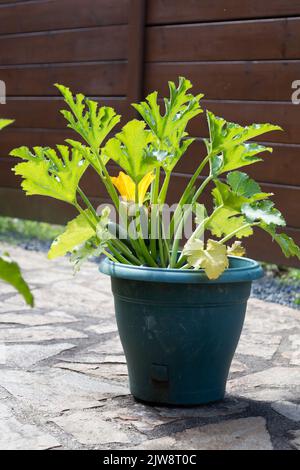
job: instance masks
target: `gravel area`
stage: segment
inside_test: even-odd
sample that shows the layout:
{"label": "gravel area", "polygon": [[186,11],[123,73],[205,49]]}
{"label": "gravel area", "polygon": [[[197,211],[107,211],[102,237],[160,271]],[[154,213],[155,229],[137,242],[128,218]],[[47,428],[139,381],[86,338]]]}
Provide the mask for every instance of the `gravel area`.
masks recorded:
{"label": "gravel area", "polygon": [[295,301],[298,297],[300,292],[300,288],[299,284],[292,285],[270,276],[265,276],[264,278],[258,281],[253,282],[252,291],[251,296],[256,298],[270,302],[274,302],[294,308],[300,310],[300,305],[297,305]]}

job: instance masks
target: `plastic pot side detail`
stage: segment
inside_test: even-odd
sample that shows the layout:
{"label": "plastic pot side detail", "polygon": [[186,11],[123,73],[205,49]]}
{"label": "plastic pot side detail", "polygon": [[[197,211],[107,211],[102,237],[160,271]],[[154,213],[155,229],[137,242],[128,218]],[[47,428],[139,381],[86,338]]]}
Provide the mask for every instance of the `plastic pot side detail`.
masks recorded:
{"label": "plastic pot side detail", "polygon": [[121,340],[127,361],[131,393],[138,399],[149,402],[176,405],[197,405],[220,400],[224,397],[227,378],[232,359],[239,340],[243,325],[247,303],[250,294],[252,280],[262,277],[263,271],[259,264],[250,259],[231,257],[229,269],[224,272],[220,278],[210,282],[203,271],[185,271],[130,266],[114,263],[106,259],[100,265],[100,271],[111,276],[117,322]]}

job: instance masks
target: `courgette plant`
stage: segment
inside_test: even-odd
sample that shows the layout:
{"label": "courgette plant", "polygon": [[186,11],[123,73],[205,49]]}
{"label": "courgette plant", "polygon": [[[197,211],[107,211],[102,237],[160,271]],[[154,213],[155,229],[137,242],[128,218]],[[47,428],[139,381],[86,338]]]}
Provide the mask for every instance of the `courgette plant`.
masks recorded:
{"label": "courgette plant", "polygon": [[[0,256],[0,279],[12,285],[23,297],[27,304],[33,307],[33,297],[31,293],[27,283],[23,278],[18,264],[11,259],[8,253],[2,253]],[[11,124],[14,121],[6,119],[0,119],[0,130]]]}
{"label": "courgette plant", "polygon": [[[195,269],[203,268],[210,279],[217,279],[229,265],[228,255],[242,256],[245,252],[240,239],[252,235],[255,226],[266,232],[279,244],[285,256],[297,256],[300,260],[300,249],[288,235],[277,230],[286,224],[283,216],[275,207],[270,198],[272,194],[261,191],[260,185],[239,169],[260,161],[262,152],[272,152],[271,147],[266,147],[253,141],[267,132],[283,130],[278,126],[270,124],[254,124],[244,127],[216,116],[208,110],[206,115],[210,137],[205,140],[207,155],[198,161],[198,167],[184,189],[166,232],[162,217],[162,208],[165,203],[173,170],[195,138],[188,136],[187,125],[191,119],[203,112],[200,105],[201,94],[194,95],[190,93],[191,86],[190,80],[180,77],[178,86],[169,81],[170,94],[161,105],[156,91],[148,95],[145,101],[133,105],[140,115],[142,120],[133,119],[112,137],[107,138],[121,119],[111,107],[99,107],[97,103],[81,94],[73,95],[69,89],[62,85],[56,85],[69,109],[61,111],[71,129],[80,136],[80,140],[67,139],[66,144],[51,148],[34,147],[31,151],[27,146],[14,149],[10,155],[23,159],[14,168],[15,174],[23,177],[22,186],[27,195],[41,195],[53,197],[73,205],[80,214],[68,223],[65,232],[54,241],[49,252],[49,258],[55,258],[69,253],[77,268],[88,256],[104,254],[114,262],[158,268]],[[99,215],[81,187],[81,179],[88,167],[92,167],[99,177],[123,222],[119,225],[110,221],[110,209],[105,207]],[[187,215],[200,209],[204,215],[201,219],[196,217],[194,231],[181,250],[182,230]],[[212,192],[213,210],[209,212],[201,203],[202,195],[209,184],[213,186]],[[141,219],[146,219],[148,225],[156,224],[155,236],[144,239]],[[107,165],[111,160],[122,169],[118,176],[111,176]],[[126,205],[125,228],[135,219],[135,231],[127,230],[124,237],[124,209]],[[182,210],[186,205],[189,209],[183,214]],[[117,236],[111,235],[113,226]],[[201,175],[207,167],[206,176]]]}

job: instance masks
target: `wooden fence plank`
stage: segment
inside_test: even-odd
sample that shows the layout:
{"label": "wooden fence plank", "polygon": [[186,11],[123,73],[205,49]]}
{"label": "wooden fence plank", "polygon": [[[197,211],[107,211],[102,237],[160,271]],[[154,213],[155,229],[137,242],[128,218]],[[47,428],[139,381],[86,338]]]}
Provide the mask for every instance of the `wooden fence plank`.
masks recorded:
{"label": "wooden fence plank", "polygon": [[65,31],[36,33],[23,35],[12,35],[0,36],[0,48],[1,52],[0,65],[21,64],[29,64],[71,62],[92,61],[126,59],[128,54],[127,41],[128,34],[126,25],[120,25],[118,26],[104,26],[93,28]]}
{"label": "wooden fence plank", "polygon": [[0,14],[0,34],[39,31],[45,31],[72,28],[79,28],[106,25],[128,24],[129,0],[44,0],[39,2],[21,1],[16,5],[14,0],[10,2],[6,0],[0,0],[0,4],[4,3],[7,5],[1,5]]}
{"label": "wooden fence plank", "polygon": [[300,18],[291,18],[289,19],[277,19],[211,23],[205,24],[190,24],[174,26],[152,27],[147,28],[147,46],[146,58],[147,62],[172,61],[190,61],[245,60],[300,59],[299,45],[300,41]]}
{"label": "wooden fence plank", "polygon": [[7,85],[7,92],[8,96],[53,96],[57,95],[57,89],[52,85],[57,82],[68,86],[75,92],[81,91],[86,94],[108,96],[125,95],[127,91],[127,64],[124,62],[118,62],[114,62],[59,64],[27,66],[6,66],[0,67],[0,80],[3,80]]}
{"label": "wooden fence plank", "polygon": [[[144,41],[146,5],[146,0],[131,0],[130,6],[131,8],[131,13],[129,25],[129,46],[128,69],[128,89],[127,94],[128,104],[138,101],[142,99],[144,75]],[[136,116],[136,111],[131,107],[129,112],[132,117]]]}
{"label": "wooden fence plank", "polygon": [[184,5],[182,0],[148,0],[148,5],[147,20],[148,24],[186,23],[204,21],[225,20],[245,18],[263,18],[283,16],[300,15],[300,5],[298,0],[273,0],[268,2],[259,0],[244,1],[236,0],[220,0],[216,1],[208,0],[184,0]]}
{"label": "wooden fence plank", "polygon": [[232,62],[209,62],[151,63],[146,63],[145,80],[145,91],[148,93],[154,90],[158,90],[164,94],[168,93],[167,86],[168,79],[177,81],[179,76],[184,76],[190,79],[197,90],[201,90],[205,95],[207,99],[247,100],[256,100],[287,101],[291,100],[292,90],[292,84],[300,75],[300,61],[293,61]]}

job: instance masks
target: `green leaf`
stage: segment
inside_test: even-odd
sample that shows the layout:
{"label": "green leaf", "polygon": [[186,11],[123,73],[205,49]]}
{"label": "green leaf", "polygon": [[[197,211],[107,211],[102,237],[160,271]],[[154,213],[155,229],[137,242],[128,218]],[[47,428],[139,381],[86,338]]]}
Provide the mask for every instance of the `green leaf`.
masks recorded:
{"label": "green leaf", "polygon": [[[228,122],[224,119],[216,116],[211,112],[207,111],[207,118],[209,127],[210,137],[208,144],[210,151],[213,155],[212,162],[213,167],[218,169],[219,174],[252,164],[261,160],[257,155],[265,151],[272,152],[272,148],[263,146],[256,143],[247,141],[268,132],[275,130],[282,130],[279,126],[268,124],[254,124],[244,127],[234,123]],[[219,163],[221,158],[222,164]]]}
{"label": "green leaf", "polygon": [[280,211],[275,208],[273,202],[268,200],[269,201],[261,201],[250,204],[244,204],[241,209],[247,220],[251,222],[260,221],[264,222],[267,225],[273,225],[282,226],[286,225],[285,221]]}
{"label": "green leaf", "polygon": [[116,136],[108,141],[103,151],[106,158],[110,158],[116,162],[132,179],[137,185],[141,180],[141,179],[157,165],[157,161],[149,152],[149,145],[153,140],[153,136],[150,131],[145,130],[145,123],[137,120],[132,120],[125,125],[120,133],[116,134]]}
{"label": "green leaf", "polygon": [[217,279],[224,271],[228,267],[229,263],[228,264],[227,250],[226,246],[214,240],[208,240],[206,249],[204,249],[204,245],[202,240],[197,239],[192,241],[187,242],[184,248],[183,253],[187,258],[188,264],[196,269],[203,268],[209,279]]}
{"label": "green leaf", "polygon": [[4,129],[6,127],[14,122],[14,120],[6,119],[0,119],[0,130]]}
{"label": "green leaf", "polygon": [[23,278],[19,267],[17,263],[11,260],[11,258],[7,255],[5,256],[0,256],[0,279],[10,284],[21,294],[28,305],[33,306],[34,302],[33,296],[26,282]]}
{"label": "green leaf", "polygon": [[227,247],[227,254],[233,256],[243,257],[244,256],[246,252],[240,241],[236,241],[229,247]]}
{"label": "green leaf", "polygon": [[217,206],[222,205],[241,213],[241,208],[243,204],[250,203],[268,198],[273,193],[266,193],[262,192],[260,186],[246,174],[238,171],[227,174],[227,180],[228,184],[223,183],[218,180],[214,180],[216,187],[212,192]]}
{"label": "green leaf", "polygon": [[81,154],[83,158],[87,161],[95,168],[98,173],[102,172],[102,166],[101,168],[100,157],[104,166],[109,162],[109,158],[105,156],[101,153],[99,156],[92,151],[90,147],[84,145],[80,142],[72,139],[66,139],[66,142],[69,144]]}
{"label": "green leaf", "polygon": [[272,236],[272,237],[280,247],[285,256],[289,258],[295,256],[300,260],[300,247],[295,243],[293,239],[286,234],[284,233],[276,233],[276,227],[272,225],[267,225],[261,222],[260,227]]}
{"label": "green leaf", "polygon": [[[225,207],[218,210],[212,217],[206,227],[206,228],[210,230],[213,235],[217,237],[227,236],[238,229],[243,227],[247,222],[244,216],[238,214],[235,210]],[[252,227],[248,226],[236,233],[235,237],[239,238],[251,236],[253,233]]]}
{"label": "green leaf", "polygon": [[94,151],[97,151],[105,138],[120,120],[121,116],[116,114],[113,108],[105,106],[98,108],[98,103],[85,97],[83,94],[78,94],[73,97],[72,93],[69,88],[59,84],[54,85],[57,87],[63,96],[71,111],[64,110],[60,111],[68,122],[68,127],[72,129],[80,135]]}
{"label": "green leaf", "polygon": [[227,175],[227,181],[231,188],[233,192],[239,196],[251,197],[256,194],[261,192],[261,188],[260,188],[259,184],[252,179],[246,174],[238,171],[234,171]]}
{"label": "green leaf", "polygon": [[[83,214],[79,214],[76,218],[67,223],[66,229],[63,233],[54,240],[48,253],[48,259],[54,259],[58,257],[64,256],[66,253],[71,252],[78,246],[95,235],[95,230],[93,230],[87,219]],[[88,210],[84,210],[87,217],[91,216]]]}
{"label": "green leaf", "polygon": [[157,139],[153,143],[153,153],[166,171],[172,171],[178,161],[185,152],[194,139],[182,140],[187,134],[185,130],[189,121],[194,117],[203,112],[198,101],[203,97],[202,93],[195,96],[187,92],[192,88],[191,82],[183,77],[180,77],[178,86],[177,88],[174,82],[169,82],[170,98],[164,100],[164,109],[162,113],[158,101],[158,93],[156,91],[147,96],[145,101],[138,104],[133,104],[133,106],[141,115]]}
{"label": "green leaf", "polygon": [[13,169],[16,175],[20,175],[23,179],[22,186],[27,195],[38,195],[49,196],[73,204],[76,199],[76,193],[79,182],[83,174],[88,166],[88,162],[83,158],[81,153],[76,149],[69,150],[67,146],[58,145],[56,150],[50,148],[34,147],[32,152],[26,147],[21,147],[13,150],[9,155],[21,158],[26,161],[15,166]]}

